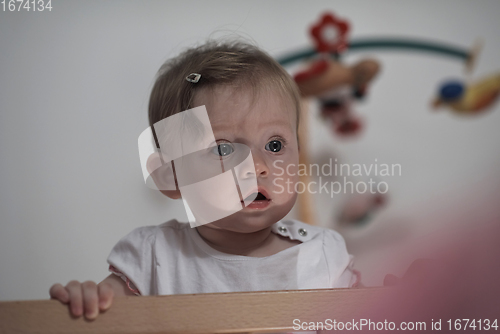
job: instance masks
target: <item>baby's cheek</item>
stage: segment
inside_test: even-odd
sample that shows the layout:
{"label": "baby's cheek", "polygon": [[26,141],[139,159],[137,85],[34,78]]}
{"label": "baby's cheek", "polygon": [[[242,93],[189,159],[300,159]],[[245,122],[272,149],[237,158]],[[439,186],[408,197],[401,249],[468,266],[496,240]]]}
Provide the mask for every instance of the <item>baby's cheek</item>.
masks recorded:
{"label": "baby's cheek", "polygon": [[299,178],[297,174],[298,169],[296,164],[289,164],[285,165],[280,165],[281,168],[271,169],[271,175],[273,180],[272,190],[273,194],[279,198],[283,201],[285,201],[294,196],[296,192],[296,184]]}

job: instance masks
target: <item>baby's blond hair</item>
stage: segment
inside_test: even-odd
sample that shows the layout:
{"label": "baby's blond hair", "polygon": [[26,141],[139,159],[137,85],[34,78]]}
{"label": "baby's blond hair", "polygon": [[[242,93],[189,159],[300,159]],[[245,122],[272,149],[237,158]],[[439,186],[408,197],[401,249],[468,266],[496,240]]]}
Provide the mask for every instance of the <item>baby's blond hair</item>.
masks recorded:
{"label": "baby's blond hair", "polygon": [[[291,100],[297,115],[297,127],[300,113],[300,94],[294,81],[284,68],[269,55],[253,45],[241,42],[224,42],[210,41],[200,46],[189,49],[163,64],[159,70],[151,94],[149,102],[149,123],[152,128],[155,123],[167,117],[191,108],[196,92],[203,88],[213,89],[218,86],[229,86],[250,88],[257,92],[262,89],[263,84],[279,90],[283,95]],[[187,81],[186,77],[192,73],[197,73],[202,76],[197,83]]]}

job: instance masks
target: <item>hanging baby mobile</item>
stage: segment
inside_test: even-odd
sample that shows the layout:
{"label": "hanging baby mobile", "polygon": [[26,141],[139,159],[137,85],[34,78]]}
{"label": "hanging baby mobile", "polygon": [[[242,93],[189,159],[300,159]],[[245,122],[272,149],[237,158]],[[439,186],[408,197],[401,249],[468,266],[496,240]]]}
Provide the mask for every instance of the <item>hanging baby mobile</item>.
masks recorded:
{"label": "hanging baby mobile", "polygon": [[[480,48],[478,44],[470,49],[449,45],[445,43],[407,38],[363,38],[349,39],[350,26],[349,22],[336,16],[332,13],[325,13],[318,22],[311,27],[310,34],[314,43],[314,47],[309,47],[286,55],[278,60],[284,67],[302,60],[307,62],[306,68],[296,73],[294,77],[304,97],[318,97],[321,107],[321,114],[332,121],[333,129],[336,134],[342,136],[357,134],[363,127],[360,120],[351,109],[351,101],[364,98],[370,84],[380,70],[380,63],[374,59],[364,59],[355,64],[348,66],[342,62],[342,55],[351,52],[358,52],[373,49],[410,50],[438,54],[464,61],[468,72],[472,70]],[[491,109],[500,93],[500,72],[471,84],[463,83],[469,80],[448,80],[440,85],[433,106],[447,106],[451,110],[460,114],[478,114],[484,111]]]}
{"label": "hanging baby mobile", "polygon": [[[362,59],[356,63],[348,65],[342,59],[345,54],[370,50],[403,50],[424,52],[453,58],[464,62],[467,75],[471,73],[480,49],[479,45],[469,49],[440,42],[407,38],[350,38],[350,23],[327,11],[309,30],[314,45],[282,56],[278,60],[285,68],[299,63],[301,67],[293,75],[303,97],[318,99],[321,117],[329,123],[335,136],[342,138],[356,138],[366,126],[353,109],[353,103],[365,98],[374,79],[380,73],[381,65],[376,59]],[[432,102],[433,108],[444,107],[457,114],[464,115],[478,115],[488,110],[492,109],[500,93],[500,72],[473,83],[467,84],[470,80],[448,80],[438,85],[437,93]],[[360,200],[353,198],[349,200],[340,216],[343,223],[347,222],[357,225],[367,222],[366,216],[388,201],[380,193],[372,198]],[[311,224],[315,223],[313,206],[314,202],[309,194],[304,193],[299,199],[299,218]],[[301,126],[299,134],[302,145],[307,146],[308,137],[307,118],[301,117],[307,123]],[[308,158],[306,153],[301,153],[300,162],[307,165]],[[307,182],[308,176],[303,176],[303,182]],[[362,208],[355,211],[351,208]]]}

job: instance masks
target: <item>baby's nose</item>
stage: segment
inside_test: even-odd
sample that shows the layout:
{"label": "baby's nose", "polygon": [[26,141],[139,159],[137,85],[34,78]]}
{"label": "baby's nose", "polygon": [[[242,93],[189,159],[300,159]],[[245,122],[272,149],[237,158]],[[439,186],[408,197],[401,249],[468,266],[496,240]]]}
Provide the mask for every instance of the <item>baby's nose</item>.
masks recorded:
{"label": "baby's nose", "polygon": [[255,171],[257,177],[267,177],[270,171],[268,166],[266,162],[262,156],[258,153],[254,154],[253,155],[253,156]]}

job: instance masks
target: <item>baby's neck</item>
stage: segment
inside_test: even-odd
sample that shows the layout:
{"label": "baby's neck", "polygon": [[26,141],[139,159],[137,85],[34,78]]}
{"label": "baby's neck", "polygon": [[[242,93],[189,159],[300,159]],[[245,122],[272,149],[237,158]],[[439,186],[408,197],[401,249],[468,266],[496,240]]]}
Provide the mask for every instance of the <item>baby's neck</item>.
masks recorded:
{"label": "baby's neck", "polygon": [[272,255],[280,251],[290,247],[301,242],[288,242],[292,240],[280,237],[271,232],[271,227],[252,233],[241,233],[224,230],[216,229],[204,226],[200,226],[196,228],[200,235],[209,246],[221,252],[229,254],[257,257],[263,257]]}

